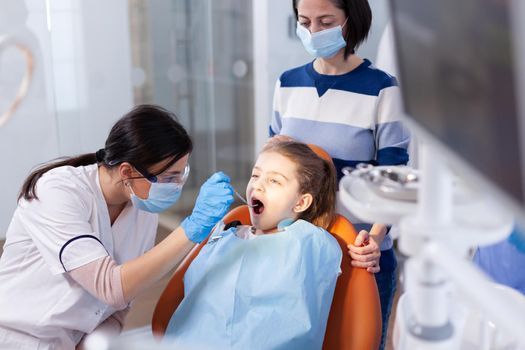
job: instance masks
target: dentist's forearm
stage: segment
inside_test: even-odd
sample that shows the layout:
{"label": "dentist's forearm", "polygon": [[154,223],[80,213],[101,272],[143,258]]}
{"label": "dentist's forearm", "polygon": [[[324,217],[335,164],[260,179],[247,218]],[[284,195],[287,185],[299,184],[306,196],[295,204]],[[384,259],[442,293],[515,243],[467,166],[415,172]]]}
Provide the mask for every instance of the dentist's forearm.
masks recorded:
{"label": "dentist's forearm", "polygon": [[121,265],[121,280],[124,299],[128,302],[132,300],[138,295],[163,277],[172,269],[179,264],[194,246],[195,244],[186,237],[183,228],[179,227],[161,242],[143,255]]}

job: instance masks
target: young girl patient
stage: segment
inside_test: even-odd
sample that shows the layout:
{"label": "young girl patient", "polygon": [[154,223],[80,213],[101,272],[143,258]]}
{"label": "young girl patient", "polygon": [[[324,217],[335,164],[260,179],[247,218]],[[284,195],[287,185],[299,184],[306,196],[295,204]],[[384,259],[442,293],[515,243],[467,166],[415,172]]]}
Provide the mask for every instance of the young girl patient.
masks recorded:
{"label": "young girl patient", "polygon": [[337,277],[340,273],[341,250],[337,242],[326,230],[335,217],[335,172],[333,166],[316,155],[308,146],[285,137],[276,136],[269,141],[258,157],[246,190],[252,226],[239,226],[225,230],[216,229],[184,275],[184,298],[171,319],[166,332],[166,342],[179,349],[321,349]]}

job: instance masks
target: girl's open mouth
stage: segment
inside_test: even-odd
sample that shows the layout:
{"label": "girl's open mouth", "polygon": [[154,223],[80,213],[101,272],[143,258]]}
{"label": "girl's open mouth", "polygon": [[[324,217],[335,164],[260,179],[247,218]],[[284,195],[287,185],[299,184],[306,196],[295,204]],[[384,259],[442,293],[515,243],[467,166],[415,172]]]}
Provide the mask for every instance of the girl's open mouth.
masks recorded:
{"label": "girl's open mouth", "polygon": [[260,214],[264,211],[264,205],[260,200],[253,198],[252,199],[252,208],[255,214],[259,215]]}

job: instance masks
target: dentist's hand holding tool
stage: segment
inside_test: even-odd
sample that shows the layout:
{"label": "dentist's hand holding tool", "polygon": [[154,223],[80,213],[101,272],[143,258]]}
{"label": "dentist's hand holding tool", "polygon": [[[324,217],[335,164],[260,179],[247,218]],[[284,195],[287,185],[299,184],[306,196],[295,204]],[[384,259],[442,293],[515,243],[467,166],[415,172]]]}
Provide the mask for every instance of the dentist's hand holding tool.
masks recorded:
{"label": "dentist's hand holding tool", "polygon": [[230,178],[222,172],[218,172],[214,174],[202,185],[193,210],[192,214],[185,219],[181,225],[185,232],[188,239],[196,243],[202,242],[209,234],[213,228],[225,215],[234,199],[234,190],[230,183]]}

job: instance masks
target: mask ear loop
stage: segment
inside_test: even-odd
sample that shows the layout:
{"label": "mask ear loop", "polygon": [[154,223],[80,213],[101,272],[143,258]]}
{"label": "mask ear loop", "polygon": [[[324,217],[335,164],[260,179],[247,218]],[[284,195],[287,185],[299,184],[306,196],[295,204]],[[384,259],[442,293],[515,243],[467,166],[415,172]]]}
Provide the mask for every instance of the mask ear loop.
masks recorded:
{"label": "mask ear loop", "polygon": [[131,201],[132,196],[136,196],[138,197],[134,192],[133,188],[132,187],[130,179],[129,178],[125,180],[124,181],[124,185],[129,189],[130,193],[129,192],[130,198]]}
{"label": "mask ear loop", "polygon": [[[130,197],[131,199],[131,194],[136,196],[138,197],[134,192],[131,185],[131,181],[128,180],[135,179],[132,177],[125,180],[122,181],[124,181],[124,185],[129,188],[131,192]],[[150,183],[151,186],[153,183],[151,180],[146,177],[139,171],[134,167],[132,166],[134,170],[140,174],[141,174],[142,178],[143,178]],[[148,199],[149,197],[149,191],[148,193]],[[151,191],[151,188],[150,189]]]}
{"label": "mask ear loop", "polygon": [[125,180],[124,181],[124,186],[128,188],[131,193],[129,193],[130,198],[131,200],[132,195],[136,195],[135,194],[131,186],[131,184],[129,180],[127,179]]}
{"label": "mask ear loop", "polygon": [[348,21],[349,17],[347,17],[345,21],[341,27],[342,28],[344,28]]}

